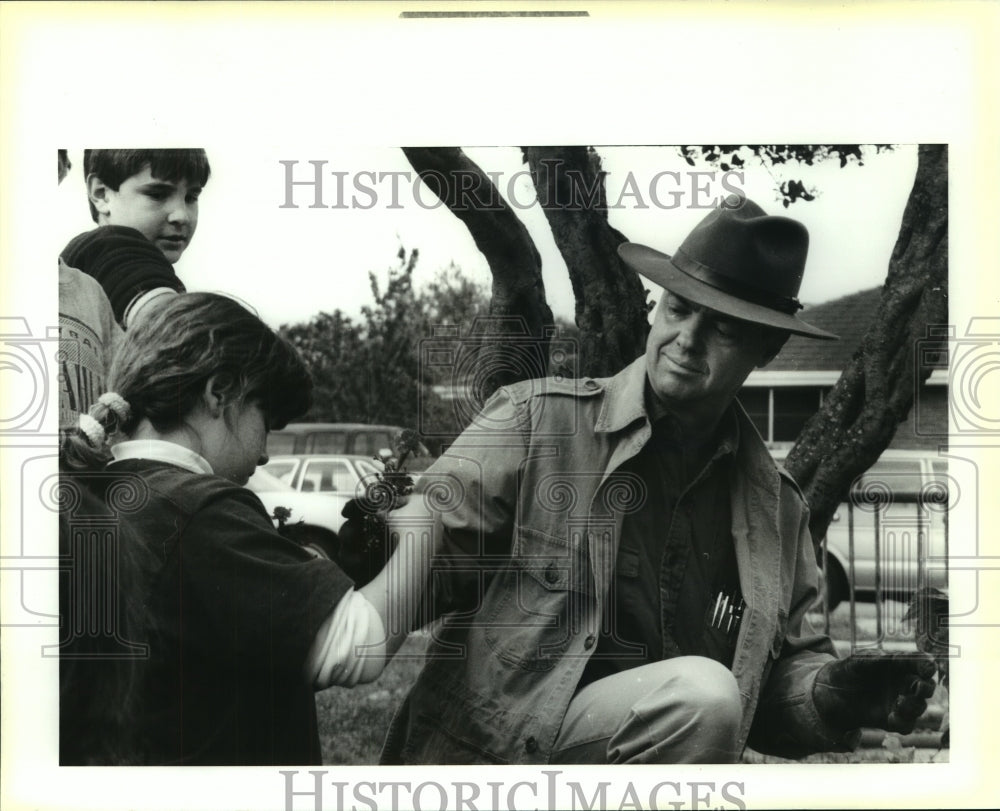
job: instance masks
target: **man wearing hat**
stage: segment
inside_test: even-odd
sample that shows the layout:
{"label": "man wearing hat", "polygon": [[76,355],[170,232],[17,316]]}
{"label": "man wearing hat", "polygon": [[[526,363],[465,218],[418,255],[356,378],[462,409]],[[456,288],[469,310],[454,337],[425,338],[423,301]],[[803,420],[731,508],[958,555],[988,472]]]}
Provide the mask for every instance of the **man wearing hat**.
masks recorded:
{"label": "man wearing hat", "polygon": [[931,659],[884,655],[837,658],[830,639],[812,632],[804,615],[817,598],[817,569],[803,496],[787,472],[779,469],[735,397],[751,370],[768,364],[792,333],[819,339],[835,338],[795,316],[808,245],[806,228],[790,218],[769,216],[755,203],[736,197],[704,218],[672,256],[632,243],[618,249],[626,264],[664,288],[643,355],[611,379],[525,381],[499,390],[447,453],[421,479],[417,498],[389,518],[397,531],[432,520],[438,549],[434,564],[434,610],[445,618],[435,629],[424,669],[393,722],[382,754],[385,763],[705,763],[738,761],[747,742],[760,751],[792,757],[856,746],[862,725],[909,732],[934,688]]}

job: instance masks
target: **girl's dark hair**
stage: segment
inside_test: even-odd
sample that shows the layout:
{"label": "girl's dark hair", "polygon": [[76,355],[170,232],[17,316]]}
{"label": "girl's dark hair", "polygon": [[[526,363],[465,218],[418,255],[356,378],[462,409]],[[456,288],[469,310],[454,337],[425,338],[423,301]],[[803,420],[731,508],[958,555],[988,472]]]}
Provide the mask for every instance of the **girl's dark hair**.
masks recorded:
{"label": "girl's dark hair", "polygon": [[[207,183],[211,172],[205,149],[84,149],[84,176],[96,175],[107,186],[116,191],[120,188],[121,183],[140,172],[148,165],[152,175],[156,178],[175,183],[182,180],[204,187]],[[98,223],[98,212],[91,202],[90,210],[93,221]]]}
{"label": "girl's dark hair", "polygon": [[[312,379],[295,349],[238,301],[213,293],[177,294],[129,330],[113,361],[107,380],[108,390],[119,394],[130,406],[127,420],[104,402],[96,402],[88,412],[102,428],[108,440],[115,434],[128,438],[142,419],[148,419],[157,430],[164,431],[180,426],[197,404],[210,377],[215,376],[220,392],[228,402],[259,401],[264,409],[271,429],[283,428],[290,420],[307,412],[311,404]],[[78,428],[69,430],[63,438],[62,462],[69,469],[98,469],[108,461],[108,449]]]}

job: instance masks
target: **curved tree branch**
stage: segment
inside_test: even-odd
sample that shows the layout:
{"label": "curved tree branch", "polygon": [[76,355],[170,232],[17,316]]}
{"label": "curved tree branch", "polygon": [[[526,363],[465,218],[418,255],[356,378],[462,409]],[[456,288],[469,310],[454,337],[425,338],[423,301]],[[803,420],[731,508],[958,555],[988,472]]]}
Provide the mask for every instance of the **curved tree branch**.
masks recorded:
{"label": "curved tree branch", "polygon": [[541,271],[541,260],[527,229],[503,199],[489,177],[457,147],[407,147],[403,152],[422,180],[467,227],[476,245],[488,262],[493,279],[490,312],[492,318],[474,326],[480,338],[477,360],[481,373],[476,376],[474,396],[482,400],[500,386],[526,378],[545,375],[548,369],[548,347],[553,328],[553,316],[546,300]]}
{"label": "curved tree branch", "polygon": [[916,342],[932,335],[928,328],[947,323],[947,266],[948,228],[947,145],[920,146],[915,180],[905,210],[876,315],[854,356],[820,409],[805,426],[785,464],[803,489],[811,510],[810,530],[816,543],[823,537],[838,506],[846,497],[851,482],[873,464],[890,443],[899,424],[905,421],[912,408],[918,386],[928,378],[933,368],[916,363]]}
{"label": "curved tree branch", "polygon": [[582,374],[597,376],[612,375],[642,353],[648,328],[644,289],[638,275],[623,265],[617,254],[617,248],[626,238],[608,223],[604,177],[599,156],[594,150],[584,147],[525,147],[523,152],[529,165],[538,195],[557,246],[567,266],[575,297],[575,321],[580,330],[579,369]]}

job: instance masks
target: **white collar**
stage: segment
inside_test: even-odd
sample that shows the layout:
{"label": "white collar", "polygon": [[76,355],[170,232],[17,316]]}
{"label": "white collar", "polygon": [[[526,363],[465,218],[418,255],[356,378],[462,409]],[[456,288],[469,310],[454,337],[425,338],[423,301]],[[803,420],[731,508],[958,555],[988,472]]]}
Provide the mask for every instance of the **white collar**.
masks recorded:
{"label": "white collar", "polygon": [[114,462],[130,459],[141,459],[165,462],[196,473],[213,474],[213,469],[206,459],[194,451],[172,442],[156,439],[141,439],[118,442],[110,448]]}

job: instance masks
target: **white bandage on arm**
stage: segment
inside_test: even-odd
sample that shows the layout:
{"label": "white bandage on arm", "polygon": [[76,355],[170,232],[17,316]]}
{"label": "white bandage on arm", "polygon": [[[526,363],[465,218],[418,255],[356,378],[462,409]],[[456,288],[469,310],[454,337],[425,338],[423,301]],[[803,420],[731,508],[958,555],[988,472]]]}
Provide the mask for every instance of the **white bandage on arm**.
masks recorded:
{"label": "white bandage on arm", "polygon": [[375,607],[359,592],[352,589],[347,592],[320,627],[306,660],[306,676],[315,689],[322,689],[332,685],[349,686],[374,680],[381,673],[386,661],[386,640],[383,622]]}

